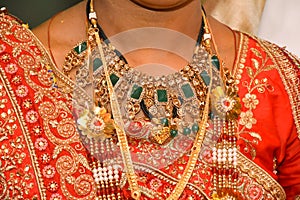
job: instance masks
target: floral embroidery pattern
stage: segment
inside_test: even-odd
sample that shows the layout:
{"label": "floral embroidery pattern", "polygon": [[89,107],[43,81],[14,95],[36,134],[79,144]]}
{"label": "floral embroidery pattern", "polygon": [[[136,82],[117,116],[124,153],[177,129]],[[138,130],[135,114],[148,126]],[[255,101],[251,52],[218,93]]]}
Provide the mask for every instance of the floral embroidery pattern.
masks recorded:
{"label": "floral embroidery pattern", "polygon": [[49,165],[49,166],[44,167],[43,171],[43,175],[47,178],[49,178],[49,179],[54,177],[55,173],[55,168]]}
{"label": "floral embroidery pattern", "polygon": [[33,104],[31,100],[30,99],[26,99],[23,103],[23,107],[26,109],[30,109],[31,108]]}
{"label": "floral embroidery pattern", "polygon": [[7,65],[5,69],[7,73],[12,74],[16,73],[18,69],[19,68],[15,65],[17,64],[11,63]]}
{"label": "floral embroidery pattern", "polygon": [[62,196],[61,195],[56,193],[57,194],[52,194],[50,198],[50,200],[62,200]]}
{"label": "floral embroidery pattern", "polygon": [[40,160],[41,160],[43,164],[48,164],[50,161],[50,155],[47,153],[43,154],[42,153]]}
{"label": "floral embroidery pattern", "polygon": [[38,135],[40,135],[42,133],[42,129],[41,126],[35,126],[32,130],[33,134]]}
{"label": "floral embroidery pattern", "polygon": [[0,108],[3,109],[4,108],[6,103],[7,103],[7,99],[1,99],[0,102]]}
{"label": "floral embroidery pattern", "polygon": [[36,111],[30,110],[32,111],[28,111],[26,115],[26,121],[30,123],[34,123],[37,122],[38,118],[38,113]]}
{"label": "floral embroidery pattern", "polygon": [[150,182],[150,186],[152,190],[157,190],[162,184],[160,180],[155,178],[156,179],[152,179]]}
{"label": "floral embroidery pattern", "polygon": [[16,76],[12,78],[12,83],[16,85],[20,84],[22,80],[23,79],[19,76]]}
{"label": "floral embroidery pattern", "polygon": [[22,97],[23,97],[27,96],[28,92],[28,88],[26,86],[22,85],[18,87],[16,91],[17,96]]}
{"label": "floral embroidery pattern", "polygon": [[257,99],[256,95],[247,93],[243,99],[241,100],[244,102],[244,106],[247,108],[251,109],[252,110],[256,108],[256,107],[259,103],[259,101]]}
{"label": "floral embroidery pattern", "polygon": [[254,123],[255,125],[257,121],[254,117],[253,119],[253,113],[249,110],[245,112],[241,112],[240,117],[241,118],[239,122],[239,124],[243,125],[244,126],[248,129],[251,129]]}
{"label": "floral embroidery pattern", "polygon": [[[267,78],[260,76],[263,72],[269,71],[275,68],[275,66],[271,64],[266,64],[271,60],[268,56],[263,54],[259,49],[254,48],[250,48],[250,53],[254,55],[252,55],[251,62],[247,63],[245,58],[241,58],[239,68],[236,75],[237,79],[237,83],[242,85],[242,87],[246,88],[247,93],[245,95],[242,99],[243,104],[245,109],[240,115],[239,124],[240,126],[238,131],[239,139],[244,142],[245,146],[243,150],[245,153],[249,153],[254,160],[256,156],[256,151],[255,147],[262,139],[259,133],[256,133],[251,130],[257,121],[253,112],[259,104],[259,100],[257,98],[257,93],[261,94],[267,91],[272,93],[274,90],[273,86],[270,85]],[[243,72],[248,78],[242,82],[240,81]],[[248,44],[246,44],[244,48],[248,48]],[[246,135],[250,136],[250,140],[249,137],[244,136]]]}
{"label": "floral embroidery pattern", "polygon": [[57,182],[53,181],[51,181],[47,187],[48,190],[52,192],[56,192],[57,191],[59,186]]}
{"label": "floral embroidery pattern", "polygon": [[10,61],[11,57],[9,54],[4,54],[0,57],[1,61],[3,61],[4,63],[8,63]]}
{"label": "floral embroidery pattern", "polygon": [[[14,197],[17,199],[22,199],[23,196],[20,197],[20,192],[28,194],[35,186],[33,182],[33,178],[34,176],[31,171],[31,166],[27,165],[22,165],[26,159],[27,155],[26,150],[26,143],[23,137],[16,134],[18,127],[17,123],[17,119],[15,111],[9,107],[8,98],[5,90],[2,84],[0,84],[0,137],[1,144],[0,147],[0,199],[7,199],[8,196]],[[10,176],[5,176],[6,172]],[[36,196],[32,194],[32,197],[35,198]]]}
{"label": "floral embroidery pattern", "polygon": [[41,151],[46,150],[46,149],[48,145],[48,143],[46,139],[44,138],[38,138],[35,143],[35,147],[39,150]]}

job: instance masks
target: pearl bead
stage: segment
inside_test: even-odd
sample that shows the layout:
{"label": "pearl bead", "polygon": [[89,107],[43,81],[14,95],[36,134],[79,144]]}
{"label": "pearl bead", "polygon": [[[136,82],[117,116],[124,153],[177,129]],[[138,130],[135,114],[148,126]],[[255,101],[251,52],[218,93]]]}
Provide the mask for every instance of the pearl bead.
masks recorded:
{"label": "pearl bead", "polygon": [[115,175],[114,177],[117,181],[119,179],[119,175]]}
{"label": "pearl bead", "polygon": [[113,165],[114,170],[115,169],[118,169],[120,167],[117,165]]}

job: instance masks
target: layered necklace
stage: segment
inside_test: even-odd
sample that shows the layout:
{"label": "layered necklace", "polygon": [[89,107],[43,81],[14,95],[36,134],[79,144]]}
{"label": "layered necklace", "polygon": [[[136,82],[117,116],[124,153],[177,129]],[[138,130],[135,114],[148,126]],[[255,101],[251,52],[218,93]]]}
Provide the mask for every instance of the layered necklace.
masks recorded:
{"label": "layered necklace", "polygon": [[[165,76],[156,77],[147,75],[129,67],[126,60],[112,45],[97,22],[97,17],[93,7],[93,0],[88,3],[88,11],[89,25],[87,35],[88,39],[76,47],[66,58],[64,69],[66,75],[77,66],[76,87],[73,94],[74,115],[81,139],[89,153],[90,166],[97,186],[97,199],[125,199],[122,188],[128,182],[132,199],[140,199],[141,193],[137,180],[138,178],[134,168],[134,162],[141,162],[159,169],[167,166],[183,155],[189,153],[189,159],[181,178],[178,182],[168,199],[178,199],[187,185],[196,165],[204,143],[212,147],[212,165],[213,199],[236,199],[236,184],[238,176],[236,154],[236,135],[237,120],[240,110],[240,105],[234,80],[228,71],[221,65],[217,56],[213,54],[211,46],[212,39],[204,13],[200,32],[192,60],[179,72]],[[136,156],[130,151],[129,138],[141,140],[147,145],[155,145],[156,153],[170,151],[174,156],[162,160],[154,158],[147,154],[142,158]],[[213,124],[211,132],[212,137],[205,137],[209,121]],[[184,142],[186,146],[178,148],[175,144],[179,142]]]}

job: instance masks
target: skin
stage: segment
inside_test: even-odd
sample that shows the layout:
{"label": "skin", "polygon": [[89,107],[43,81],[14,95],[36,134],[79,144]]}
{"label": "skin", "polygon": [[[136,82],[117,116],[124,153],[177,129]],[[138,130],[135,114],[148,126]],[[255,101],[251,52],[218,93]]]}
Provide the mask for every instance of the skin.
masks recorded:
{"label": "skin", "polygon": [[[95,0],[94,7],[98,15],[98,21],[105,33],[109,38],[129,30],[136,30],[137,28],[152,27],[157,27],[175,31],[183,34],[194,40],[197,38],[201,23],[202,17],[200,0],[100,0]],[[63,64],[65,55],[78,43],[86,39],[86,15],[85,11],[86,1],[84,1],[60,13],[33,30],[35,34],[45,46],[48,51],[52,53],[55,63],[59,69]],[[159,63],[158,67],[167,66],[169,71],[178,71],[189,62],[172,51],[172,48],[182,48],[191,56],[193,52],[194,44],[188,47],[184,46],[184,42],[177,38],[166,34],[167,38],[171,39],[173,46],[170,44],[170,51],[150,48],[140,49],[125,53],[124,55],[131,67],[141,66],[150,63]],[[218,51],[227,68],[232,69],[234,63],[237,45],[234,39],[233,33],[230,29],[213,18],[208,16],[209,23],[215,40]],[[121,49],[126,45],[121,41],[116,44],[113,43],[117,49]],[[134,44],[135,38],[139,35],[133,35],[129,37],[130,44]],[[149,65],[146,72],[156,71],[160,70]],[[163,39],[157,38],[158,41]]]}

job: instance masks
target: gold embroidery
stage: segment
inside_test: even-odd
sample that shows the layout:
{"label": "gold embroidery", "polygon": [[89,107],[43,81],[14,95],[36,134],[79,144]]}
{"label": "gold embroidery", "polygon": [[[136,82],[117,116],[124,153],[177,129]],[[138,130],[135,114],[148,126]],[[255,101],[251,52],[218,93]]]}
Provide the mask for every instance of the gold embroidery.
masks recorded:
{"label": "gold embroidery", "polygon": [[[66,95],[56,92],[51,88],[44,86],[49,86],[49,82],[47,78],[36,73],[36,66],[40,66],[42,70],[46,70],[46,66],[52,63],[45,54],[42,60],[38,58],[34,60],[35,56],[22,56],[26,59],[21,62],[27,82],[34,91],[35,103],[39,103],[43,100],[44,103],[40,104],[38,111],[43,119],[43,127],[48,140],[55,146],[50,159],[57,159],[56,164],[57,173],[61,176],[59,184],[64,195],[69,199],[78,199],[71,193],[70,188],[73,188],[77,195],[86,196],[81,199],[93,199],[95,194],[95,189],[92,176],[84,174],[89,170],[85,156],[80,153],[84,149],[78,138],[74,124],[70,118],[66,119],[71,113],[69,108],[71,103],[59,101],[59,99],[65,98],[69,100]],[[250,87],[249,97],[244,97],[244,102],[249,113],[256,108],[259,102],[251,92],[255,89],[263,93],[268,86],[266,79],[255,79],[255,74],[259,68],[258,60],[252,60],[252,65],[255,70],[246,67],[250,66],[245,66],[246,52],[245,48],[241,55],[239,67],[236,74],[237,82],[240,80],[243,69],[247,68],[249,76],[253,77],[253,86]],[[280,186],[269,176],[264,173],[261,169],[245,158],[240,161],[243,163],[241,170],[246,173],[261,185],[269,192],[284,200],[284,193]],[[59,84],[67,94],[72,91],[73,84],[69,79],[65,77],[55,68],[54,70],[57,77]],[[39,168],[35,156],[31,154],[36,174],[36,179],[40,181],[39,186],[42,198],[45,199],[45,189]],[[155,176],[168,181],[173,186],[176,184],[177,180],[164,173],[156,172]],[[198,188],[190,183],[186,186],[203,198],[209,198]],[[17,45],[21,49],[25,49],[32,55],[37,55],[39,49],[31,50],[27,48],[28,43],[21,45],[18,43],[11,45]],[[39,80],[43,86],[37,85],[32,79],[32,76],[38,76]],[[27,138],[27,143],[30,151],[35,152],[32,148],[33,143]],[[23,123],[23,131],[29,139],[29,133]],[[50,156],[43,154],[44,161],[48,162]],[[254,137],[260,138],[260,135],[256,133],[248,133]],[[18,56],[19,49],[16,49],[14,56]],[[24,118],[18,117],[19,121],[24,123]],[[40,135],[41,129],[36,128],[36,132]],[[20,38],[26,40],[27,35],[25,34]],[[145,169],[148,173],[153,174],[152,170]],[[39,63],[45,59],[49,63]],[[52,130],[57,129],[57,136]],[[266,181],[260,180],[261,177],[266,178]],[[45,52],[40,44],[37,45]],[[1,32],[0,37],[5,38]],[[253,53],[259,55],[254,49]],[[16,102],[14,97],[11,102]],[[169,193],[172,193],[170,187]],[[19,114],[20,110],[16,109]],[[265,197],[269,197],[267,193]],[[247,84],[252,86],[252,83]],[[30,39],[28,42],[32,42]]]}
{"label": "gold embroidery", "polygon": [[[7,22],[6,28],[10,30],[14,30],[14,32],[9,32],[5,29],[1,29],[0,34],[1,39],[9,45],[14,47],[13,54],[14,58],[23,69],[26,82],[33,92],[34,102],[38,107],[38,111],[43,120],[43,132],[51,144],[55,146],[50,159],[57,159],[56,164],[60,179],[59,185],[53,182],[46,184],[48,191],[56,191],[57,187],[61,187],[63,194],[70,199],[94,199],[95,193],[95,188],[92,176],[85,174],[89,170],[85,156],[81,155],[80,152],[85,150],[79,140],[74,124],[71,117],[70,104],[64,103],[62,99],[66,99],[71,100],[67,93],[62,94],[50,87],[50,82],[48,78],[47,67],[53,64],[45,52],[46,52],[31,32],[21,27],[17,22],[13,21],[6,16],[0,15],[1,26]],[[28,149],[32,154],[32,165],[35,171],[35,177],[39,184],[39,190],[42,199],[46,198],[46,187],[44,186],[41,171],[35,155],[34,144],[30,138],[29,132],[25,126],[25,122],[21,116],[22,111],[16,106],[17,113],[21,115],[17,119],[24,124],[22,131],[26,139]],[[73,175],[75,180],[73,185],[68,184],[65,179]],[[13,42],[9,36],[10,34],[23,42]],[[36,127],[31,130],[35,133],[41,134],[41,129]],[[11,57],[5,54],[2,61],[9,61]],[[68,171],[66,164],[72,166],[73,171]],[[44,162],[47,162],[47,155],[43,154]],[[65,83],[64,79],[60,79],[60,82],[66,85],[69,82]],[[10,102],[17,102],[13,96]],[[44,146],[39,149],[43,150]],[[16,28],[12,29],[13,25]],[[8,80],[5,84],[8,85]],[[44,101],[39,106],[38,104]],[[31,116],[30,119],[33,123]],[[63,153],[65,156],[60,155]],[[69,86],[66,86],[67,90]]]}
{"label": "gold embroidery", "polygon": [[240,170],[247,174],[250,177],[258,183],[263,186],[265,190],[269,192],[273,196],[265,199],[274,199],[272,198],[279,199],[286,199],[286,195],[284,190],[278,182],[276,181],[267,173],[257,165],[253,162],[249,161],[244,155],[239,152],[238,155],[238,166],[240,166]]}
{"label": "gold embroidery", "polygon": [[253,119],[253,114],[251,110],[247,110],[246,112],[241,112],[240,117],[239,124],[243,125],[243,127],[244,125],[246,129],[251,129],[253,124],[256,124],[257,120],[254,118]]}
{"label": "gold embroidery", "polygon": [[[256,109],[259,104],[259,100],[253,92],[255,90],[263,94],[266,90],[270,92],[274,91],[274,89],[268,82],[267,78],[261,77],[258,80],[257,76],[262,72],[273,70],[277,67],[266,62],[271,59],[268,55],[264,57],[256,48],[251,48],[252,53],[256,56],[251,61],[252,66],[247,66],[246,62],[249,40],[249,36],[241,33],[241,40],[240,44],[242,49],[240,51],[239,61],[237,66],[234,70],[235,75],[237,83],[247,88],[247,92],[242,99],[244,106],[246,110],[244,115],[248,117],[248,119],[246,119],[241,116],[240,123],[244,126],[239,130],[239,134],[245,132],[246,126],[249,128],[255,123],[253,113],[252,111]],[[238,158],[239,165],[241,170],[254,180],[264,187],[270,194],[266,194],[265,199],[285,199],[285,193],[282,187],[267,173],[253,162],[247,159],[243,154],[239,153]],[[244,140],[248,146],[245,148],[252,148],[252,150],[248,149],[245,149],[245,153],[246,152],[250,151],[253,159],[256,157],[256,152],[250,141],[240,137],[239,139]],[[252,142],[255,145],[258,141],[262,141],[262,138],[259,133],[251,132],[247,132],[253,139]],[[250,79],[249,82],[241,82],[242,76],[245,69],[247,74]],[[273,195],[273,198],[269,195]],[[249,122],[248,124],[245,122]]]}
{"label": "gold embroidery", "polygon": [[[177,184],[178,181],[179,180],[161,171],[150,166],[146,166],[145,164],[139,163],[134,163],[134,166],[135,170],[139,171],[143,171],[152,175],[158,178],[167,182],[171,185],[174,186]],[[199,199],[209,199],[208,197],[198,186],[191,183],[188,183],[186,187],[192,191]],[[170,189],[170,193],[172,190],[174,189]],[[168,196],[162,196],[166,198]]]}
{"label": "gold embroidery", "polygon": [[[11,196],[18,198],[22,198],[24,195],[28,195],[31,190],[36,187],[33,182],[34,176],[31,171],[37,169],[28,165],[20,167],[26,157],[31,157],[32,160],[36,160],[33,150],[31,155],[27,155],[26,147],[26,143],[30,142],[25,133],[23,136],[14,134],[20,128],[27,134],[26,128],[22,123],[20,127],[18,127],[17,122],[25,122],[19,115],[19,111],[16,105],[12,108],[7,108],[8,100],[9,98],[12,103],[14,98],[12,94],[8,92],[11,91],[11,87],[9,90],[9,85],[4,85],[0,84],[0,95],[3,101],[0,112],[1,112],[0,125],[0,139],[1,143],[0,152],[0,156],[1,160],[0,165],[0,184],[4,189],[0,195],[1,199],[5,197],[9,198]],[[1,82],[5,83],[7,79],[3,78],[3,72],[0,67],[0,78]],[[9,173],[10,176],[4,178],[4,173]],[[43,184],[40,180],[39,186]],[[35,198],[37,198],[37,194],[35,194]],[[9,190],[6,188],[9,187]],[[43,191],[40,192],[43,194]]]}
{"label": "gold embroidery", "polygon": [[[259,100],[254,92],[263,93],[266,91],[273,92],[274,90],[273,86],[269,84],[268,78],[262,76],[262,73],[268,71],[275,69],[275,65],[269,63],[271,59],[257,48],[252,47],[250,50],[253,55],[249,67],[247,62],[249,39],[247,35],[241,34],[241,49],[240,62],[236,69],[234,69],[236,80],[238,84],[242,87],[246,88],[246,93],[244,97],[241,97],[244,104],[244,111],[241,113],[239,123],[241,125],[238,132],[240,140],[243,140],[246,146],[243,150],[247,153],[249,152],[254,160],[256,156],[256,151],[255,146],[263,140],[259,133],[251,131],[252,128],[257,122],[253,112],[259,104]],[[241,82],[243,72],[249,77]],[[246,134],[250,136],[253,139],[248,139],[242,135]]]}
{"label": "gold embroidery", "polygon": [[[297,69],[298,71],[298,74],[300,69],[299,67],[300,65],[299,60],[283,49],[282,49],[277,46],[266,41],[260,41],[261,44],[273,61],[277,65],[277,69],[287,92],[291,103],[292,112],[296,127],[298,135],[299,140],[300,138],[300,92],[299,87],[300,81],[299,73],[298,76],[297,73]],[[298,69],[295,67],[297,66]],[[269,51],[272,50],[272,52]]]}

